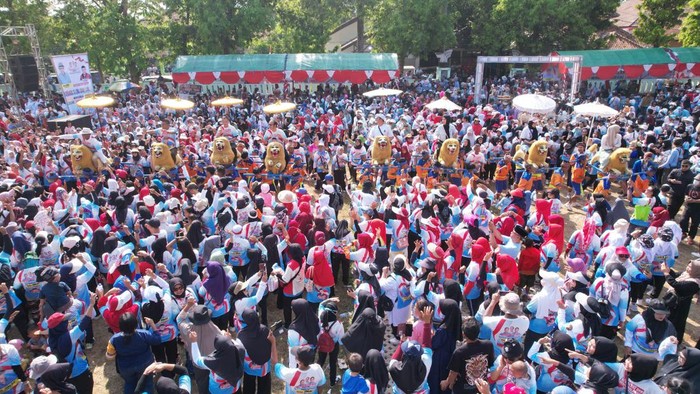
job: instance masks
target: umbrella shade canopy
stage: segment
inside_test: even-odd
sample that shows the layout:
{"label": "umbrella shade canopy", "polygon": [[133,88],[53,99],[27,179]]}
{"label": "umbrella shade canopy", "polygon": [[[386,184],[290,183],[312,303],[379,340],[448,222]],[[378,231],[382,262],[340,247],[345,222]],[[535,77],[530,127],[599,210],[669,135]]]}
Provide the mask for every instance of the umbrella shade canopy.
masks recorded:
{"label": "umbrella shade canopy", "polygon": [[161,101],[161,107],[177,110],[185,110],[190,109],[194,107],[195,103],[191,101],[179,98],[174,98],[172,99],[165,99]]}
{"label": "umbrella shade canopy", "polygon": [[127,80],[121,80],[123,81],[118,81],[114,83],[110,86],[108,90],[114,92],[123,92],[127,91],[131,89],[137,89],[141,87],[139,85]]}
{"label": "umbrella shade canopy", "polygon": [[619,112],[616,110],[606,105],[602,104],[598,102],[593,102],[574,106],[574,112],[580,115],[589,116],[610,117],[617,116]]}
{"label": "umbrella shade canopy", "polygon": [[263,111],[268,114],[274,114],[288,112],[293,110],[297,107],[295,103],[287,102],[283,102],[277,101],[276,103],[267,105],[268,106],[263,107]]}
{"label": "umbrella shade canopy", "polygon": [[443,97],[438,100],[436,100],[426,105],[426,108],[431,109],[429,110],[441,109],[449,111],[457,111],[463,109],[461,107],[445,97]]}
{"label": "umbrella shade canopy", "polygon": [[514,107],[523,112],[546,114],[555,110],[556,106],[556,102],[552,98],[537,94],[523,94],[514,98],[512,102]]}
{"label": "umbrella shade canopy", "polygon": [[242,100],[237,98],[231,97],[226,96],[226,97],[215,100],[211,102],[211,105],[216,106],[235,106],[243,104],[245,102]]}
{"label": "umbrella shade canopy", "polygon": [[96,96],[92,95],[78,101],[77,105],[82,108],[96,108],[107,107],[112,105],[116,102],[112,97],[104,96]]}
{"label": "umbrella shade canopy", "polygon": [[393,96],[402,94],[403,92],[402,90],[394,89],[381,88],[363,93],[363,96],[372,98],[375,97]]}

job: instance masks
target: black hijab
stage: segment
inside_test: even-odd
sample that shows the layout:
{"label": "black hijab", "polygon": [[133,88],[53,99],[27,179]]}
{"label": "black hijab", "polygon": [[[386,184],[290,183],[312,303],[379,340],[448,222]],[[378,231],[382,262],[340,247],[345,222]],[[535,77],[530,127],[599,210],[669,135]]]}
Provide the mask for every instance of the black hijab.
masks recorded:
{"label": "black hijab", "polygon": [[444,315],[444,319],[440,325],[440,327],[444,327],[448,334],[455,334],[457,340],[462,340],[462,332],[461,328],[462,318],[461,311],[457,302],[451,299],[447,298],[439,301],[440,312]]}
{"label": "black hijab", "polygon": [[159,394],[179,394],[183,393],[177,383],[171,378],[161,376],[155,384],[155,392]]}
{"label": "black hijab", "polygon": [[245,349],[237,347],[229,336],[217,335],[214,341],[214,350],[210,355],[203,357],[203,362],[205,366],[217,375],[227,381],[234,388],[243,376],[243,365],[245,353]]}
{"label": "black hijab", "polygon": [[583,333],[585,337],[592,336],[600,335],[602,327],[602,322],[599,315],[596,313],[592,313],[588,311],[581,305],[580,310],[581,319],[583,327]]}
{"label": "black hijab", "polygon": [[72,365],[69,363],[55,363],[57,364],[50,365],[45,372],[41,375],[40,382],[44,384],[44,386],[54,391],[57,391],[61,394],[73,394],[77,393],[76,387],[67,382],[72,372]]}
{"label": "black hijab", "polygon": [[590,368],[587,381],[585,382],[583,386],[594,390],[598,393],[608,393],[610,389],[617,387],[619,378],[618,374],[608,366],[601,362],[598,361],[594,361]]}
{"label": "black hijab", "polygon": [[458,306],[460,303],[463,298],[462,291],[461,287],[459,283],[451,279],[446,279],[443,284],[443,289],[444,295],[446,299],[450,299],[455,300]]}
{"label": "black hijab", "polygon": [[337,321],[338,312],[338,308],[336,303],[332,301],[327,301],[329,302],[324,303],[322,312],[320,314],[320,322],[324,329],[329,330],[332,324]]}
{"label": "black hijab", "polygon": [[410,272],[406,267],[406,259],[402,256],[394,258],[393,263],[393,272],[397,275],[402,277],[408,281],[411,281],[413,278]]}
{"label": "black hijab", "polygon": [[380,272],[384,267],[389,266],[389,253],[388,249],[384,246],[379,246],[375,251],[375,258],[374,263]]}
{"label": "black hijab", "polygon": [[[104,246],[103,253],[110,253],[115,250],[118,246],[119,241],[117,237],[115,236],[108,236],[104,241]],[[101,256],[102,255],[98,256],[93,253],[93,257],[100,258]]]}
{"label": "black hijab", "polygon": [[421,358],[422,354],[411,355],[404,353],[402,360],[398,363],[394,363],[389,366],[388,371],[392,379],[398,388],[405,393],[412,393],[416,391],[424,381],[426,375],[427,369]]}
{"label": "black hijab", "polygon": [[633,353],[630,357],[632,364],[632,372],[628,372],[627,378],[635,382],[639,382],[653,378],[656,373],[658,366],[658,362],[654,356],[637,353]]}
{"label": "black hijab", "polygon": [[185,287],[189,286],[198,279],[198,275],[192,272],[190,262],[183,262],[180,269],[180,273],[179,278],[182,280]]}
{"label": "black hijab", "polygon": [[258,365],[263,365],[269,361],[271,356],[271,344],[267,338],[270,331],[265,325],[260,324],[259,316],[255,310],[251,309],[247,309],[242,312],[241,319],[247,325],[238,333],[238,338],[243,344],[249,356],[254,363]]}
{"label": "black hijab", "polygon": [[377,387],[377,393],[385,393],[389,380],[388,371],[384,360],[379,350],[371,349],[368,352],[364,362],[364,377],[374,383]]}
{"label": "black hijab", "polygon": [[568,335],[563,332],[557,330],[553,333],[551,341],[551,349],[548,353],[551,358],[560,362],[564,364],[568,363],[570,359],[567,350],[575,350],[572,338]]}
{"label": "black hijab", "polygon": [[378,318],[374,309],[370,308],[366,308],[352,324],[343,337],[341,342],[348,352],[355,352],[365,357],[370,349],[382,350],[385,328],[385,326],[382,321]]}
{"label": "black hijab", "polygon": [[317,343],[320,330],[318,318],[312,306],[304,299],[295,299],[292,303],[291,307],[295,317],[288,329],[293,329],[311,345],[316,345]]}
{"label": "black hijab", "polygon": [[700,350],[693,348],[687,348],[678,353],[684,353],[686,361],[682,367],[678,362],[678,355],[676,354],[668,355],[664,358],[663,363],[659,372],[654,380],[658,385],[665,385],[670,378],[675,377],[681,378],[689,381],[696,391],[700,388]]}
{"label": "black hijab", "polygon": [[595,341],[595,349],[594,353],[590,355],[592,358],[605,363],[613,363],[617,362],[617,357],[618,349],[616,344],[611,340],[605,337],[600,336],[596,336],[591,339]]}
{"label": "black hijab", "polygon": [[[280,265],[280,256],[278,250],[278,246],[279,240],[277,236],[273,234],[270,234],[263,237],[263,244],[268,252],[268,269],[270,269],[275,263]],[[266,227],[263,225],[263,234]]]}
{"label": "black hijab", "polygon": [[255,248],[249,248],[246,253],[248,257],[249,261],[248,266],[247,275],[248,279],[260,271],[260,264],[263,263],[262,253],[259,249]]}
{"label": "black hijab", "polygon": [[669,336],[675,336],[676,332],[674,327],[665,317],[663,321],[658,321],[654,316],[655,314],[652,308],[647,308],[642,314],[646,327],[646,342],[649,343],[654,342],[659,345],[663,340]]}
{"label": "black hijab", "polygon": [[143,317],[147,317],[151,319],[156,323],[160,321],[165,311],[165,305],[164,301],[161,297],[160,294],[156,293],[156,301],[149,300],[141,305],[141,312]]}
{"label": "black hijab", "polygon": [[163,263],[163,256],[167,249],[167,244],[168,242],[166,238],[158,238],[152,243],[151,248],[152,252],[152,256],[156,264]]}
{"label": "black hijab", "polygon": [[189,240],[194,248],[199,248],[200,244],[205,238],[204,234],[202,230],[202,223],[198,220],[194,220],[191,224],[187,232],[186,236]]}
{"label": "black hijab", "polygon": [[359,317],[364,310],[368,308],[376,310],[374,298],[372,296],[369,292],[363,290],[359,290],[356,295],[357,299],[357,306],[354,313],[351,323],[354,323]]}
{"label": "black hijab", "polygon": [[106,231],[102,228],[97,228],[93,233],[92,239],[90,247],[90,252],[92,256],[99,260],[105,252],[106,247],[105,246],[107,235]]}
{"label": "black hijab", "polygon": [[114,224],[125,224],[127,216],[128,210],[128,204],[125,198],[121,196],[117,196],[114,201],[115,209],[115,215],[117,223]]}

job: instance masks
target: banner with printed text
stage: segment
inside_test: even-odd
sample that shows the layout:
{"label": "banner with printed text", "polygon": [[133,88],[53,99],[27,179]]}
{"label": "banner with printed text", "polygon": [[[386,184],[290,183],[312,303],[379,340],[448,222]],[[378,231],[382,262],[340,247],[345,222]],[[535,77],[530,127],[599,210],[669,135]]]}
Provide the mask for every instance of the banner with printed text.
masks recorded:
{"label": "banner with printed text", "polygon": [[52,61],[57,78],[62,90],[65,101],[69,109],[70,114],[81,114],[85,112],[75,104],[87,95],[94,93],[87,52],[79,54],[52,56]]}

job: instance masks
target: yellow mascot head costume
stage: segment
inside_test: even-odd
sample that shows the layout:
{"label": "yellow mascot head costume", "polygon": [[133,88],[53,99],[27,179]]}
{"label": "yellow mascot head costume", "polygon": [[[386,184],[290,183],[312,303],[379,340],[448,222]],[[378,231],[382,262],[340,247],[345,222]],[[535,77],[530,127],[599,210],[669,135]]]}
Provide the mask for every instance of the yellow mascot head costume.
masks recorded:
{"label": "yellow mascot head costume", "polygon": [[528,151],[528,158],[527,162],[538,168],[547,165],[547,155],[548,149],[546,141],[538,140],[533,143],[530,147]]}
{"label": "yellow mascot head costume", "polygon": [[272,141],[267,145],[265,159],[265,167],[267,171],[274,174],[278,174],[284,172],[287,166],[288,161],[286,152],[283,145],[277,141]]}
{"label": "yellow mascot head costume", "polygon": [[608,163],[606,169],[608,172],[611,171],[618,174],[625,174],[629,172],[628,165],[630,158],[631,150],[628,148],[617,148],[611,155]]}
{"label": "yellow mascot head costume", "polygon": [[73,171],[77,174],[81,172],[86,169],[97,171],[97,167],[95,165],[93,161],[93,155],[90,149],[83,145],[71,145],[70,148],[71,162],[73,166]]}
{"label": "yellow mascot head costume", "polygon": [[210,160],[212,164],[217,165],[223,165],[227,166],[233,164],[236,160],[237,157],[235,152],[232,149],[229,140],[225,137],[217,137],[214,141],[213,148],[210,156]]}
{"label": "yellow mascot head costume", "polygon": [[[151,143],[151,164],[152,168],[156,171],[166,170],[167,171],[171,170],[175,168],[177,164],[173,159],[171,154],[170,149],[166,144],[160,143]],[[181,158],[177,157],[178,164]]]}
{"label": "yellow mascot head costume", "polygon": [[444,141],[440,148],[439,154],[438,161],[442,166],[451,167],[457,168],[459,163],[458,160],[460,149],[460,142],[456,139],[451,138]]}
{"label": "yellow mascot head costume", "polygon": [[392,150],[389,138],[385,136],[379,136],[374,139],[371,149],[372,164],[377,165],[387,165],[391,162]]}

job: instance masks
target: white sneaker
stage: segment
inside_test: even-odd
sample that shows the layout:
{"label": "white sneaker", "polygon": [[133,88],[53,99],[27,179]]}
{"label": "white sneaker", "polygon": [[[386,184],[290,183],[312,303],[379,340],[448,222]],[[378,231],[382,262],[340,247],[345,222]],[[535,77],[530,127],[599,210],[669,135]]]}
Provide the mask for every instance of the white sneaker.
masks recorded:
{"label": "white sneaker", "polygon": [[650,304],[651,300],[653,299],[651,298],[645,298],[645,302],[647,305]]}
{"label": "white sneaker", "polygon": [[636,301],[636,305],[638,306],[642,306],[644,305],[641,299],[639,299]]}
{"label": "white sneaker", "polygon": [[691,255],[697,258],[700,258],[700,253],[698,252],[691,252]]}
{"label": "white sneaker", "polygon": [[629,308],[630,312],[636,313],[638,312],[638,308],[636,304],[632,303],[634,304],[631,304]]}

